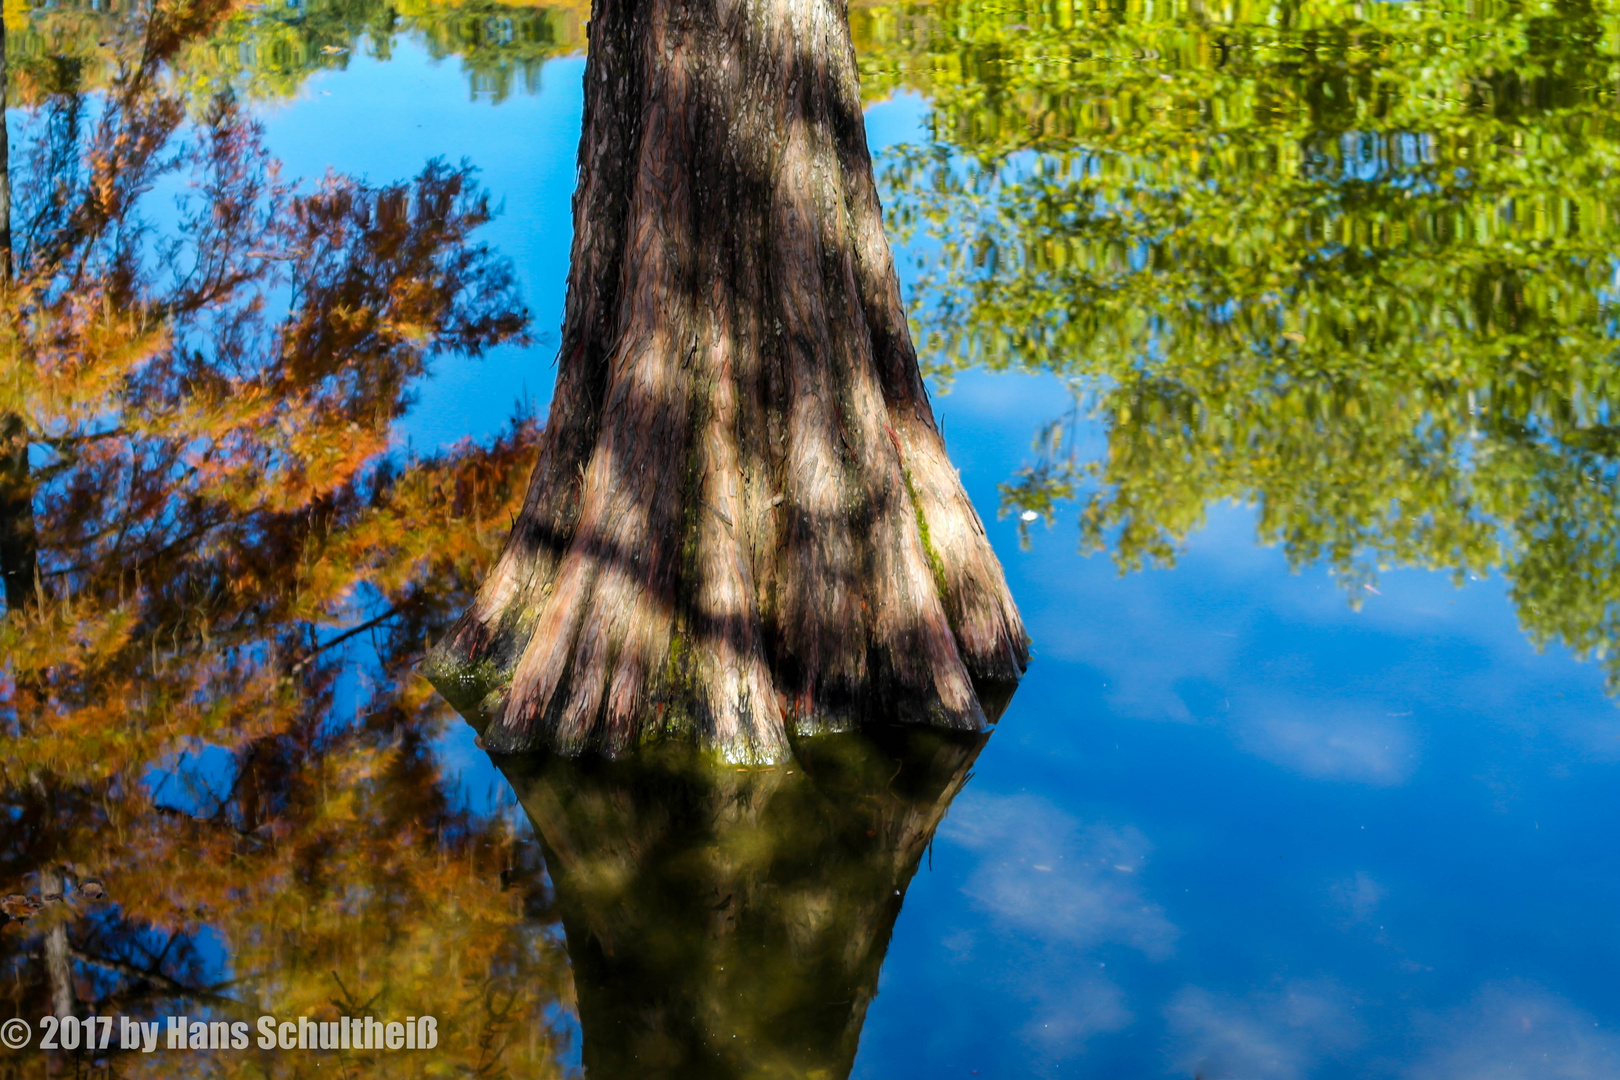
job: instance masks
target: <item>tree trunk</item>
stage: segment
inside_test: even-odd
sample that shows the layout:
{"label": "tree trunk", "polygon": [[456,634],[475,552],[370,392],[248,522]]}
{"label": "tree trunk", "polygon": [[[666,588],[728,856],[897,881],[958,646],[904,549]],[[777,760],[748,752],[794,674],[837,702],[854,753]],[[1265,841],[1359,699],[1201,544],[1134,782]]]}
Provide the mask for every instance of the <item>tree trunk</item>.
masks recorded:
{"label": "tree trunk", "polygon": [[473,606],[431,654],[423,671],[496,750],[619,751],[649,736],[684,733],[738,761],[782,758],[789,733],[847,729],[873,719],[978,731],[987,720],[974,682],[1012,687],[1027,664],[1027,638],[982,524],[947,459],[917,367],[872,175],[846,10],[840,0],[596,0],[590,31],[572,259],[554,402],[523,513]]}
{"label": "tree trunk", "polygon": [[4,593],[8,610],[19,611],[29,603],[35,592],[37,544],[33,507],[33,485],[28,459],[28,441],[24,422],[15,413],[0,414],[0,574],[4,580]]}
{"label": "tree trunk", "polygon": [[734,769],[657,751],[615,762],[520,758],[500,762],[541,843],[567,940],[583,1042],[584,1071],[591,1080],[712,1080],[848,1076],[904,894],[950,803],[965,782],[984,737],[891,728],[872,739],[862,734],[825,736],[800,744],[801,760],[793,769]]}

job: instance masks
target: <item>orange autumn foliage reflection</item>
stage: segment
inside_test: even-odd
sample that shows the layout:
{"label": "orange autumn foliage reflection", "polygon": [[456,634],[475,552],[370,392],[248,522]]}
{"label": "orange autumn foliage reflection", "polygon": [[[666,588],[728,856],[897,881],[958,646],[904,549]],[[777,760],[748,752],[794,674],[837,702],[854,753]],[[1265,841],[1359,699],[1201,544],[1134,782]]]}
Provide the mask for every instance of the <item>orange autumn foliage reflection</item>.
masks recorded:
{"label": "orange autumn foliage reflection", "polygon": [[[473,237],[492,212],[468,168],[430,162],[412,182],[376,187],[337,175],[304,185],[281,178],[256,126],[228,98],[189,118],[167,61],[227,11],[204,3],[159,5],[121,48],[114,78],[93,96],[63,88],[30,109],[13,153],[13,280],[0,306],[0,416],[4,438],[6,612],[0,630],[0,893],[37,897],[39,911],[0,923],[0,1015],[37,1019],[68,992],[78,1012],[237,1018],[436,1012],[442,1036],[436,1055],[410,1063],[413,1075],[550,1075],[560,1071],[556,1005],[566,1002],[566,966],[533,849],[505,821],[464,811],[431,745],[446,716],[410,666],[482,574],[518,507],[533,457],[534,423],[520,417],[501,438],[418,459],[391,445],[391,431],[431,359],[523,340],[527,320],[506,262]],[[312,1074],[318,1058],[253,1051],[216,1057],[111,1056],[117,1075]],[[37,1052],[15,1059],[29,1076],[74,1066]],[[360,1051],[345,1060],[350,1073],[390,1075],[388,1063]]]}

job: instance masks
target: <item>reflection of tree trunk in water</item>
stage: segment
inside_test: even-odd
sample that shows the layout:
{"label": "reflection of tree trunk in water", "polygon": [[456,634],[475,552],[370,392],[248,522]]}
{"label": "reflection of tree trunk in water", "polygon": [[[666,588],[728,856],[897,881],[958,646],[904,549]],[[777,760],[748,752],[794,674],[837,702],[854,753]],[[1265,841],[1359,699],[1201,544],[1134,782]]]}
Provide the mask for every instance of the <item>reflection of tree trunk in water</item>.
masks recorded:
{"label": "reflection of tree trunk in water", "polygon": [[624,748],[651,732],[682,731],[738,760],[783,759],[789,734],[846,729],[875,718],[978,732],[986,719],[974,683],[1016,684],[1027,659],[1027,638],[983,526],[947,457],[918,368],[873,180],[845,4],[828,0],[594,0],[571,268],[554,401],[523,512],[473,606],[432,653],[423,671],[496,750]]}
{"label": "reflection of tree trunk in water", "polygon": [[[24,418],[14,413],[0,413],[0,571],[7,608],[11,613],[23,609],[34,598],[36,585],[37,540],[33,506],[33,480],[29,464],[27,430]],[[74,1015],[74,998],[64,876],[56,870],[41,870],[38,878],[41,895],[62,898],[46,907],[46,917],[52,920],[45,936],[44,956],[52,1016]],[[9,72],[5,16],[0,10],[0,303],[10,307],[15,273],[11,221],[11,188],[9,168]],[[51,802],[37,773],[31,779],[47,807]],[[5,310],[0,317],[12,319],[15,313]]]}
{"label": "reflection of tree trunk in water", "polygon": [[831,735],[803,741],[792,768],[753,771],[698,764],[694,757],[658,751],[616,762],[506,759],[500,761],[539,835],[563,917],[584,1037],[584,1062],[590,1080],[645,1078],[847,1077],[903,895],[946,809],[966,779],[983,737],[891,728],[876,735]]}
{"label": "reflection of tree trunk in water", "polygon": [[[24,419],[16,414],[4,413],[0,415],[0,574],[4,580],[4,592],[8,610],[17,610],[25,605],[35,589],[37,545],[33,512],[33,488],[28,459],[28,444]],[[7,84],[8,72],[4,18],[0,14],[0,289],[8,301],[13,278],[13,254],[10,222],[11,192],[9,173],[9,138],[5,117],[8,100]]]}
{"label": "reflection of tree trunk in water", "polygon": [[68,933],[64,876],[55,870],[40,870],[39,884],[42,897],[55,895],[63,900],[46,906],[45,915],[53,920],[46,934],[44,951],[47,976],[51,996],[50,1013],[56,1016],[74,1015],[74,997],[72,979],[72,967]]}
{"label": "reflection of tree trunk in water", "polygon": [[33,487],[28,461],[28,443],[22,418],[13,414],[0,414],[0,572],[4,575],[5,597],[8,610],[19,611],[28,604],[34,592],[36,573],[36,539],[33,512]]}

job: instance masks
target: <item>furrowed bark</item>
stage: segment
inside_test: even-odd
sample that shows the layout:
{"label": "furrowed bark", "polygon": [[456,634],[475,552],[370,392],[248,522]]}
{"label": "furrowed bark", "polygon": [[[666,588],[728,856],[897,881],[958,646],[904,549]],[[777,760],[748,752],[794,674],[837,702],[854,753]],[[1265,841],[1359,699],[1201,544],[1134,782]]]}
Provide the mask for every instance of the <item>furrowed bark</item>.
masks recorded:
{"label": "furrowed bark", "polygon": [[1027,638],[981,523],[947,459],[916,364],[873,182],[846,10],[838,0],[597,0],[593,13],[573,252],[555,398],[525,508],[476,602],[430,655],[423,671],[498,751],[602,749],[612,754],[653,735],[687,734],[739,761],[783,758],[789,735],[895,720],[976,732],[987,722],[975,682],[1012,686],[1027,664]]}

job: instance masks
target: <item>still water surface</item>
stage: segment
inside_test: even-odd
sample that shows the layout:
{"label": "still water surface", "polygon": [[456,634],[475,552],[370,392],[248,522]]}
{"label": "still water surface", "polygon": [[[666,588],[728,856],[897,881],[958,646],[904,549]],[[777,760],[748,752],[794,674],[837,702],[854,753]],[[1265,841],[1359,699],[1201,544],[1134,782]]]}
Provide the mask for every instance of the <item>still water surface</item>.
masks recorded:
{"label": "still water surface", "polygon": [[[474,586],[521,491],[533,431],[513,411],[544,414],[566,259],[581,93],[577,11],[489,6],[245,9],[199,29],[145,88],[47,60],[119,19],[42,9],[12,121],[38,276],[66,295],[63,246],[93,244],[48,216],[50,183],[88,167],[63,129],[102,117],[157,146],[151,102],[178,93],[197,130],[209,88],[234,84],[286,179],[407,183],[431,157],[467,162],[502,213],[410,261],[360,224],[326,271],[262,280],[270,233],[207,239],[170,205],[189,171],[137,186],[107,216],[145,214],[148,268],[168,235],[245,268],[243,285],[199,301],[168,340],[102,350],[24,402],[44,437],[31,449],[43,595],[37,613],[10,621],[0,892],[68,897],[0,927],[0,1013],[39,1016],[70,970],[75,1009],[145,1015],[437,1014],[444,1044],[405,1067],[352,1054],[346,1067],[386,1075],[750,1076],[1620,1077],[1620,857],[1611,836],[1620,801],[1617,287],[1620,283],[1620,13],[1605,5],[1464,3],[1034,6],[970,2],[853,9],[888,209],[951,454],[988,527],[1035,642],[1030,674],[984,747],[890,738],[807,745],[791,773],[712,775],[673,761],[600,768],[491,761],[408,668]],[[230,322],[252,292],[272,313],[332,295],[391,313],[353,341]],[[326,1056],[111,1057],[119,1074],[313,1075]],[[445,304],[387,308],[391,281],[444,280],[462,255],[487,275]],[[123,297],[111,240],[88,259],[93,286]],[[527,343],[499,322],[520,298],[533,318]],[[200,418],[183,403],[212,379],[227,387]],[[141,296],[189,297],[154,268]],[[249,385],[273,405],[230,413]],[[45,1057],[0,1059],[43,1076]]]}

